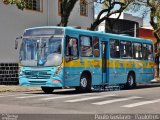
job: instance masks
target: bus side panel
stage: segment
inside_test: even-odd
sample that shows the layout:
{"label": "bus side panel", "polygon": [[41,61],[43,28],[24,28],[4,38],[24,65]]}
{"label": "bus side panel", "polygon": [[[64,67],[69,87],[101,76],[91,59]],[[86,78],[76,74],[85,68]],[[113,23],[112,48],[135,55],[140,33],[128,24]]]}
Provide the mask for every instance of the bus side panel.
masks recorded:
{"label": "bus side panel", "polygon": [[127,82],[127,78],[130,71],[131,73],[131,71],[135,73],[136,78],[136,82],[140,83],[144,83],[145,82],[144,80],[145,79],[147,82],[151,77],[151,75],[148,79],[147,77],[147,81],[145,77],[144,79],[142,77],[143,73],[143,63],[142,61],[132,60],[124,60],[126,59],[120,60],[115,60],[111,59],[109,63],[109,83],[112,84],[123,84]]}
{"label": "bus side panel", "polygon": [[126,71],[125,62],[121,60],[110,59],[109,62],[109,84],[114,84],[125,83],[126,81],[127,72]]}
{"label": "bus side panel", "polygon": [[92,85],[98,85],[102,83],[102,73],[101,62],[100,58],[95,58],[91,59],[88,63],[89,67],[88,65],[88,68],[91,73],[92,81]]}
{"label": "bus side panel", "polygon": [[83,62],[80,62],[80,60],[77,60],[71,61],[67,63],[65,63],[65,76],[64,74],[65,78],[64,80],[65,86],[70,86],[74,87],[75,86],[79,86],[80,84],[80,78],[83,72],[87,71],[91,73],[92,86],[93,85],[97,85],[101,83],[101,73],[100,75],[101,71],[100,62],[99,60],[96,61],[92,59],[86,59],[82,58],[81,61]]}
{"label": "bus side panel", "polygon": [[64,85],[65,87],[70,86],[79,86],[80,84],[79,80],[80,78],[80,71],[79,73],[80,69],[81,68],[75,67],[65,67],[64,81]]}
{"label": "bus side panel", "polygon": [[146,83],[154,79],[154,62],[152,61],[148,62],[150,61],[144,61],[144,67],[142,77],[142,81]]}

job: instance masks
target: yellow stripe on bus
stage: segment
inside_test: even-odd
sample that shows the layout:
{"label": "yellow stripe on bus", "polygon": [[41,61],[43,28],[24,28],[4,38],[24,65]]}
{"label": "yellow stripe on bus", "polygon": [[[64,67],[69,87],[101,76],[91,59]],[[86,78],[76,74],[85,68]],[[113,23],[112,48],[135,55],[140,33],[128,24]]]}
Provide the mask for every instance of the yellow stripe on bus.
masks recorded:
{"label": "yellow stripe on bus", "polygon": [[[107,60],[106,63],[106,67],[113,68],[153,68],[154,66],[154,62],[152,61],[149,62],[136,60],[132,61],[134,60]],[[65,62],[65,67],[83,67],[87,68],[90,67],[88,68],[95,67],[102,67],[102,60],[88,59],[81,59],[83,60],[78,59],[77,60],[73,60],[68,62]]]}

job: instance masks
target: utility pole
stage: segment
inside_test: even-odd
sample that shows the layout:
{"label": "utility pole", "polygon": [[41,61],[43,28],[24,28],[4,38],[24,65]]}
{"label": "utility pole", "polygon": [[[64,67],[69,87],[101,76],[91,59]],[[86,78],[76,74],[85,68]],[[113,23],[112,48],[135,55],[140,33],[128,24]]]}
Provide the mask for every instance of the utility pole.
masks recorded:
{"label": "utility pole", "polygon": [[134,37],[137,37],[137,26],[135,22],[134,29]]}

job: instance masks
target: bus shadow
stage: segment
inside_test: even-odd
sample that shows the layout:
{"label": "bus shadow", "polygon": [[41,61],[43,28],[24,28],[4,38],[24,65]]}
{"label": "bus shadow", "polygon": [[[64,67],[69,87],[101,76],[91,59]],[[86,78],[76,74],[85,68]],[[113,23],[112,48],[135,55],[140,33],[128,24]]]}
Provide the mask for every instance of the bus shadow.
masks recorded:
{"label": "bus shadow", "polygon": [[151,84],[144,84],[138,85],[134,88],[133,89],[121,88],[121,90],[133,90],[142,89],[153,88],[160,87],[160,83],[155,83]]}
{"label": "bus shadow", "polygon": [[[136,88],[130,89],[129,89],[122,87],[118,90],[116,89],[109,89],[111,90],[107,89],[98,89],[100,90],[96,89],[98,90],[93,89],[91,92],[88,93],[95,93],[106,92],[117,91],[132,90],[145,89],[149,88],[153,88],[160,87],[160,83],[155,83],[153,84],[137,85]],[[57,95],[55,94],[62,95],[71,95],[80,94],[84,94],[86,93],[79,92],[74,89],[63,89],[59,90],[55,90],[51,95],[55,95],[53,94]],[[41,94],[46,94],[42,91],[37,91],[39,92],[33,92],[35,93],[31,92],[33,93],[30,92],[25,94],[36,94],[34,95]]]}

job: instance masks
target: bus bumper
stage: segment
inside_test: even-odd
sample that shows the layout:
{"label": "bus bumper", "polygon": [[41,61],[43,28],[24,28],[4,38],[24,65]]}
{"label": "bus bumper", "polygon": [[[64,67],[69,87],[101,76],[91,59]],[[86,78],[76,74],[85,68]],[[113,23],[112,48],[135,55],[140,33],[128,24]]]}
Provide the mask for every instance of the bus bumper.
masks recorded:
{"label": "bus bumper", "polygon": [[39,86],[42,87],[40,86],[51,87],[56,87],[54,88],[59,87],[57,88],[62,87],[63,87],[63,85],[62,80],[57,77],[56,78],[50,79],[31,79],[23,78],[19,78],[19,85],[22,86]]}

